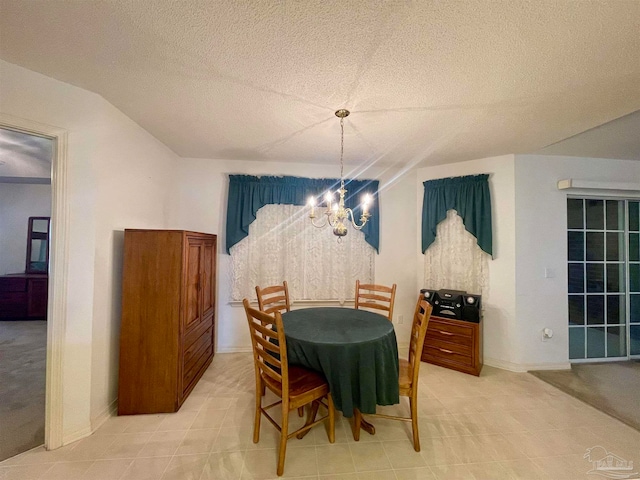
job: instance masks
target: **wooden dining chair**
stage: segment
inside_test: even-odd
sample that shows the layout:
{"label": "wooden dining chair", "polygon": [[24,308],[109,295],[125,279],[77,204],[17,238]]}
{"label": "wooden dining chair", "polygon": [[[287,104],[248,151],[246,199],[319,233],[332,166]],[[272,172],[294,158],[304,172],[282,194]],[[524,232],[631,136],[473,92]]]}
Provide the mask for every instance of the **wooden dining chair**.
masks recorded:
{"label": "wooden dining chair", "polygon": [[[282,285],[278,285],[262,288],[258,286],[255,287],[258,301],[258,309],[266,313],[272,314],[277,311],[281,313],[290,311],[290,303],[289,299],[288,286],[285,280]],[[302,417],[304,413],[303,406],[298,409],[299,416]]]}
{"label": "wooden dining chair", "polygon": [[[418,428],[418,413],[417,409],[419,368],[428,324],[433,307],[420,295],[417,302],[414,314],[409,346],[408,360],[399,359],[399,392],[401,396],[409,397],[410,417],[395,416],[383,414],[372,414],[371,416],[404,421],[410,421],[412,425],[413,441],[415,451],[420,452],[420,444]],[[356,408],[354,418],[354,440],[359,441],[361,419],[362,413]]]}
{"label": "wooden dining chair", "polygon": [[[253,442],[258,444],[260,432],[261,415],[265,416],[276,428],[280,433],[279,451],[277,467],[277,476],[283,475],[287,440],[295,435],[299,438],[312,427],[328,419],[328,436],[330,444],[335,442],[335,410],[327,381],[321,374],[297,365],[288,365],[286,343],[282,318],[279,311],[275,311],[273,315],[249,307],[249,301],[245,298],[243,302],[250,330],[255,368],[256,390],[254,429]],[[305,424],[294,432],[289,433],[289,411],[311,404]],[[263,406],[262,401],[267,388],[281,399],[269,405]],[[281,405],[281,425],[266,410]],[[328,410],[328,414],[316,420],[316,415],[321,402]],[[326,403],[321,401],[326,398]]]}
{"label": "wooden dining chair", "polygon": [[386,316],[391,322],[393,317],[393,312],[396,288],[396,283],[390,287],[372,284],[361,284],[359,280],[356,280],[355,305],[355,309],[373,309]]}
{"label": "wooden dining chair", "polygon": [[281,313],[290,311],[290,303],[289,299],[288,286],[285,280],[282,285],[278,285],[262,288],[258,286],[255,287],[258,301],[259,310],[268,313],[273,313],[276,311],[282,312]]}

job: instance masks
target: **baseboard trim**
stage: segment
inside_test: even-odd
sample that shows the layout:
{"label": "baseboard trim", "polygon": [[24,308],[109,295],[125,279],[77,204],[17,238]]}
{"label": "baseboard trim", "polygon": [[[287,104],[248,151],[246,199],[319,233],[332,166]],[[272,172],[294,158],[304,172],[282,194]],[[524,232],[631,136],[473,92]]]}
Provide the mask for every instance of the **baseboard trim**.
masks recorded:
{"label": "baseboard trim", "polygon": [[91,420],[91,427],[92,433],[98,430],[110,417],[114,416],[117,411],[117,397],[100,413],[96,417]]}
{"label": "baseboard trim", "polygon": [[88,426],[71,433],[63,436],[63,446],[64,446],[90,436],[93,432],[90,426]]}
{"label": "baseboard trim", "polygon": [[112,416],[114,415],[117,410],[117,399],[115,399],[101,412],[94,418],[90,420],[90,426],[82,428],[63,437],[63,445],[67,445],[87,437],[96,432],[98,428]]}
{"label": "baseboard trim", "polygon": [[252,352],[252,348],[250,346],[248,347],[219,347],[217,348],[215,353],[248,353]]}
{"label": "baseboard trim", "polygon": [[527,371],[542,370],[571,370],[571,365],[570,361],[565,363],[560,363],[548,364],[549,363],[542,364],[535,364],[528,366]]}
{"label": "baseboard trim", "polygon": [[561,363],[551,363],[529,364],[519,364],[498,359],[484,357],[484,365],[518,373],[524,373],[533,370],[567,370],[571,368],[571,364],[569,362]]}

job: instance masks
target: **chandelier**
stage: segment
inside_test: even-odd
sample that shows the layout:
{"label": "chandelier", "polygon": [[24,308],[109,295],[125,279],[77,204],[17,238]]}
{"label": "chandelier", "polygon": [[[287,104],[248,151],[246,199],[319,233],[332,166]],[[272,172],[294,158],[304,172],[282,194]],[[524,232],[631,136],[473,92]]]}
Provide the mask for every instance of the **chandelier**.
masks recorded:
{"label": "chandelier", "polygon": [[345,109],[340,109],[334,113],[340,120],[341,133],[340,172],[340,189],[335,192],[339,195],[339,200],[335,204],[332,190],[327,191],[324,197],[325,208],[321,215],[323,218],[322,222],[316,224],[316,200],[313,196],[309,198],[308,205],[311,208],[309,217],[313,225],[318,228],[324,228],[327,224],[332,227],[334,235],[340,239],[348,234],[347,225],[349,222],[357,230],[361,230],[367,222],[371,215],[368,212],[369,206],[371,202],[371,198],[369,194],[365,194],[362,201],[362,214],[359,220],[360,224],[356,223],[353,211],[349,208],[345,208],[345,195],[347,191],[344,184],[344,177],[343,173],[344,167],[343,159],[344,147],[344,119],[351,113]]}

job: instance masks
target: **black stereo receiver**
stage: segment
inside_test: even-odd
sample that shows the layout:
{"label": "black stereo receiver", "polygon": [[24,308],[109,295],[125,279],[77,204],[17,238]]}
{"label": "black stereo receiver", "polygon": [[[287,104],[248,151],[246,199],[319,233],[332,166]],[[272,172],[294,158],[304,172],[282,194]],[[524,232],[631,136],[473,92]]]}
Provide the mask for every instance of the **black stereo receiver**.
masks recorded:
{"label": "black stereo receiver", "polygon": [[468,294],[464,291],[440,289],[442,290],[421,289],[420,292],[424,297],[433,307],[432,314],[438,316],[478,323],[480,322],[481,295],[472,294]]}

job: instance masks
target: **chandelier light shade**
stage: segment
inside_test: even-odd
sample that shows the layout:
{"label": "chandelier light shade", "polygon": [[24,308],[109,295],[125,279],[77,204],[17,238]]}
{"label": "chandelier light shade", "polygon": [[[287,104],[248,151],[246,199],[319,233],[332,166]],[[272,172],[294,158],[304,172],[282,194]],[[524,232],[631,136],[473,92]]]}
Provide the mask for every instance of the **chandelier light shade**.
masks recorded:
{"label": "chandelier light shade", "polygon": [[368,210],[372,200],[369,194],[364,195],[361,203],[362,209],[362,213],[358,223],[356,222],[353,211],[349,208],[345,208],[345,196],[346,192],[343,172],[344,168],[343,156],[344,152],[344,118],[350,114],[349,110],[343,109],[335,111],[335,115],[340,119],[341,133],[340,172],[340,189],[335,192],[339,196],[337,204],[334,200],[334,193],[330,190],[325,193],[323,200],[317,208],[324,209],[320,214],[322,220],[317,222],[316,207],[317,202],[315,197],[310,197],[308,203],[310,210],[309,217],[313,225],[318,228],[322,228],[329,225],[339,240],[348,234],[347,225],[350,223],[357,230],[362,229],[371,215]]}

